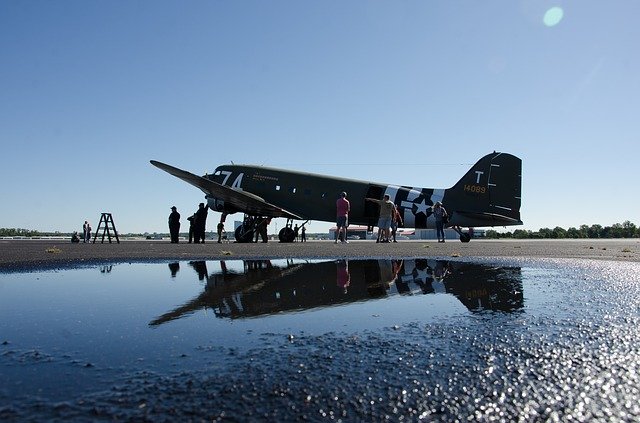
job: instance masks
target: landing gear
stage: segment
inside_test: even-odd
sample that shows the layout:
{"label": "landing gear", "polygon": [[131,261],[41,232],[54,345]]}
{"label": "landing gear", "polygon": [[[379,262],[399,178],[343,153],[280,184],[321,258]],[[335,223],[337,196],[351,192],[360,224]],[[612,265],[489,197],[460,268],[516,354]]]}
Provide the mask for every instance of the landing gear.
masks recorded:
{"label": "landing gear", "polygon": [[296,238],[296,234],[293,228],[292,229],[293,223],[293,219],[287,219],[285,226],[279,232],[279,241],[282,243],[289,243],[294,242],[295,238]]}
{"label": "landing gear", "polygon": [[254,236],[254,228],[246,221],[235,230],[235,238],[238,243],[248,243],[253,242]]}
{"label": "landing gear", "polygon": [[245,243],[258,242],[258,238],[261,237],[263,243],[268,243],[267,226],[271,221],[270,217],[255,216],[245,215],[243,222],[235,231],[235,238],[237,243]]}
{"label": "landing gear", "polygon": [[279,233],[279,239],[281,243],[290,243],[294,241],[295,239],[295,233],[293,229],[289,226],[286,226],[280,230]]}
{"label": "landing gear", "polygon": [[452,229],[456,231],[459,235],[459,238],[461,242],[466,243],[470,242],[471,238],[470,234],[462,232],[462,229],[458,226],[451,226]]}
{"label": "landing gear", "polygon": [[290,243],[295,241],[298,235],[298,231],[308,222],[308,220],[303,223],[299,228],[296,223],[296,229],[293,228],[293,219],[287,219],[287,221],[284,228],[281,229],[279,233],[279,241],[282,243]]}

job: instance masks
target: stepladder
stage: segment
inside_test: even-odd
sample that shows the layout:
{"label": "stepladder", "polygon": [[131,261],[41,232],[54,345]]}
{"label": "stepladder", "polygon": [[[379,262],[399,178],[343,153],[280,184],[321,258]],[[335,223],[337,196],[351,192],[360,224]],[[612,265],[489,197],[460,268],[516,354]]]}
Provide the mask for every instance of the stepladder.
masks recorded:
{"label": "stepladder", "polygon": [[100,235],[100,231],[102,230],[101,243],[104,243],[105,235],[108,239],[108,243],[112,243],[112,236],[114,237],[117,243],[119,243],[118,233],[117,232],[112,215],[111,213],[101,213],[101,217],[93,239],[94,244]]}

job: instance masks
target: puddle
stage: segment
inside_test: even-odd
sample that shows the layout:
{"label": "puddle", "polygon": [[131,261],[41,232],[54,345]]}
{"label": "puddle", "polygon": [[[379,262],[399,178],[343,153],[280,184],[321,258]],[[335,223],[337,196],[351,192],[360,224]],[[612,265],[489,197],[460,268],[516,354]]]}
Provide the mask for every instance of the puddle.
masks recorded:
{"label": "puddle", "polygon": [[[472,415],[477,405],[471,400],[461,408],[433,407],[430,401],[481,393],[492,388],[493,373],[510,392],[521,391],[532,382],[515,383],[527,373],[537,384],[551,362],[551,371],[560,366],[570,379],[584,376],[575,363],[598,354],[597,369],[603,367],[604,344],[616,354],[608,363],[612,365],[638,359],[635,343],[630,342],[638,331],[637,265],[578,262],[569,267],[550,264],[484,264],[429,259],[377,260],[242,260],[123,264],[38,273],[0,275],[0,418],[86,418],[101,404],[107,404],[102,418],[177,417],[216,418],[230,414],[236,418],[300,418],[300,404],[330,401],[346,420],[389,414],[388,401],[362,408],[356,403],[331,400],[332,396],[362,396],[364,387],[380,399],[390,392],[413,392],[411,411],[394,404],[397,416]],[[200,390],[196,394],[225,389],[215,409],[181,414],[186,402],[183,383]],[[242,407],[246,393],[279,390],[300,382],[290,404],[272,404],[273,399],[249,400],[250,408]],[[528,399],[514,402],[513,415],[520,415],[526,405],[532,419],[550,415],[542,399],[531,405]],[[335,393],[336,379],[356,377],[346,392]],[[304,415],[313,419],[324,418],[315,408]],[[152,399],[169,394],[175,396],[170,402]],[[620,390],[637,399],[639,390]],[[624,411],[630,415],[639,412],[636,405]],[[256,411],[263,400],[268,404],[266,411]],[[539,354],[548,358],[532,367]],[[595,382],[600,370],[590,369]],[[618,408],[622,398],[612,397]],[[492,415],[485,406],[482,416]]]}

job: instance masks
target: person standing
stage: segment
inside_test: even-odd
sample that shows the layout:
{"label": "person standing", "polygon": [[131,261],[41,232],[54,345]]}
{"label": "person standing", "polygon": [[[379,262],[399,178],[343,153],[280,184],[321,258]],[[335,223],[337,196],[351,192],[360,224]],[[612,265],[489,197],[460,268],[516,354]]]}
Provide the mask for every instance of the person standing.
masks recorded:
{"label": "person standing", "polygon": [[393,212],[395,205],[390,199],[390,195],[385,194],[382,200],[375,199],[371,198],[366,198],[364,200],[378,203],[380,207],[378,225],[379,228],[378,235],[376,242],[389,242],[390,234],[390,230]]}
{"label": "person standing", "polygon": [[224,224],[222,221],[217,224],[217,232],[218,238],[217,242],[220,243],[222,242],[222,234],[224,230]]}
{"label": "person standing", "polygon": [[87,243],[90,242],[91,235],[91,231],[92,229],[89,222],[86,219],[83,225],[83,243]]}
{"label": "person standing", "polygon": [[193,243],[195,225],[196,215],[194,214],[187,218],[189,222],[189,224],[188,243]]}
{"label": "person standing", "polygon": [[398,227],[403,225],[403,221],[400,213],[398,210],[397,205],[396,207],[394,203],[394,210],[393,208],[391,227],[391,232],[392,238],[394,243],[397,243],[396,236],[397,231]]}
{"label": "person standing", "polygon": [[196,217],[195,226],[196,224],[195,233],[195,243],[205,243],[205,237],[206,221],[208,213],[208,209],[205,207],[204,203],[199,203],[199,209],[195,212]]}
{"label": "person standing", "polygon": [[444,225],[445,221],[448,216],[446,210],[442,205],[441,201],[437,201],[434,205],[432,209],[433,214],[435,219],[436,230],[436,234],[439,242],[445,243]]}
{"label": "person standing", "polygon": [[256,230],[256,243],[259,235],[262,239],[262,243],[267,243],[268,241],[268,226],[270,223],[272,219],[269,217],[263,217],[257,225]]}
{"label": "person standing", "polygon": [[[348,215],[350,211],[350,202],[346,199],[347,195],[347,192],[342,192],[339,199],[336,202],[336,206],[337,214],[336,223],[337,227],[335,243],[339,240],[343,243],[348,243],[347,239]],[[344,230],[343,238],[340,237]]]}
{"label": "person standing", "polygon": [[301,242],[306,242],[306,227],[303,225],[301,229]]}
{"label": "person standing", "polygon": [[180,226],[180,215],[177,211],[176,206],[172,206],[171,210],[172,210],[171,214],[169,215],[168,222],[171,239],[171,243],[178,243],[179,232]]}

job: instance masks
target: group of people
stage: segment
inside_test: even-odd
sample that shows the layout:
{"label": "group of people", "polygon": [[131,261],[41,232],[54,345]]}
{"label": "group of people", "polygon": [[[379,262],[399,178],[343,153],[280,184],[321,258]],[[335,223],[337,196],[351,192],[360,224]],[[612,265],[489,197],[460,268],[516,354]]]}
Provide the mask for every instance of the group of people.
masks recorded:
{"label": "group of people", "polygon": [[[194,214],[187,218],[189,222],[189,236],[188,243],[205,243],[205,237],[206,221],[208,213],[208,209],[204,203],[200,203],[198,209]],[[172,206],[168,221],[171,243],[179,243],[180,221],[180,214],[177,210],[176,206]]]}
{"label": "group of people", "polygon": [[[381,243],[397,242],[396,235],[398,227],[404,224],[400,213],[394,202],[390,200],[390,196],[386,193],[381,200],[368,197],[364,200],[379,204],[378,232],[376,242]],[[341,242],[348,243],[347,237],[348,217],[351,208],[346,192],[342,192],[336,203],[336,223],[337,229],[335,243]],[[447,212],[440,201],[437,201],[432,208],[433,213],[436,225],[436,234],[439,242],[445,242],[444,226],[447,222],[448,216]]]}
{"label": "group of people", "polygon": [[[82,235],[82,239],[83,243],[89,243],[91,238],[91,233],[92,229],[90,224],[86,219],[83,225]],[[77,231],[76,231],[72,234],[71,241],[73,243],[79,243],[80,239],[79,235]]]}
{"label": "group of people", "polygon": [[[379,204],[378,232],[376,242],[381,243],[397,242],[396,236],[398,227],[404,225],[402,216],[397,207],[388,194],[384,194],[383,199],[377,199],[368,197],[364,200]],[[346,192],[342,192],[336,202],[336,224],[337,228],[335,242],[348,243],[347,235],[348,219],[351,208]],[[204,203],[200,203],[197,211],[189,217],[189,243],[204,243],[206,222],[208,210]],[[444,226],[447,222],[448,216],[447,212],[439,200],[432,206],[432,212],[435,219],[436,231],[438,242],[445,242]],[[171,243],[178,243],[180,226],[180,215],[177,210],[176,206],[172,206],[168,221],[171,239]],[[272,218],[263,218],[256,224],[255,243],[260,236],[263,242],[267,242],[267,226]],[[86,220],[83,229],[83,236],[84,242],[89,242],[91,230],[90,224]],[[224,230],[224,225],[222,221],[217,225],[218,243],[222,242]],[[306,242],[306,231],[303,224],[301,242]],[[296,224],[295,230],[295,238],[297,242],[299,228]]]}
{"label": "group of people", "polygon": [[395,204],[390,200],[390,196],[386,193],[382,200],[371,198],[365,198],[365,201],[368,201],[378,203],[380,207],[378,225],[379,228],[376,241],[377,243],[381,242],[386,243],[393,242],[397,242],[396,238],[397,228],[403,225],[402,218]]}

